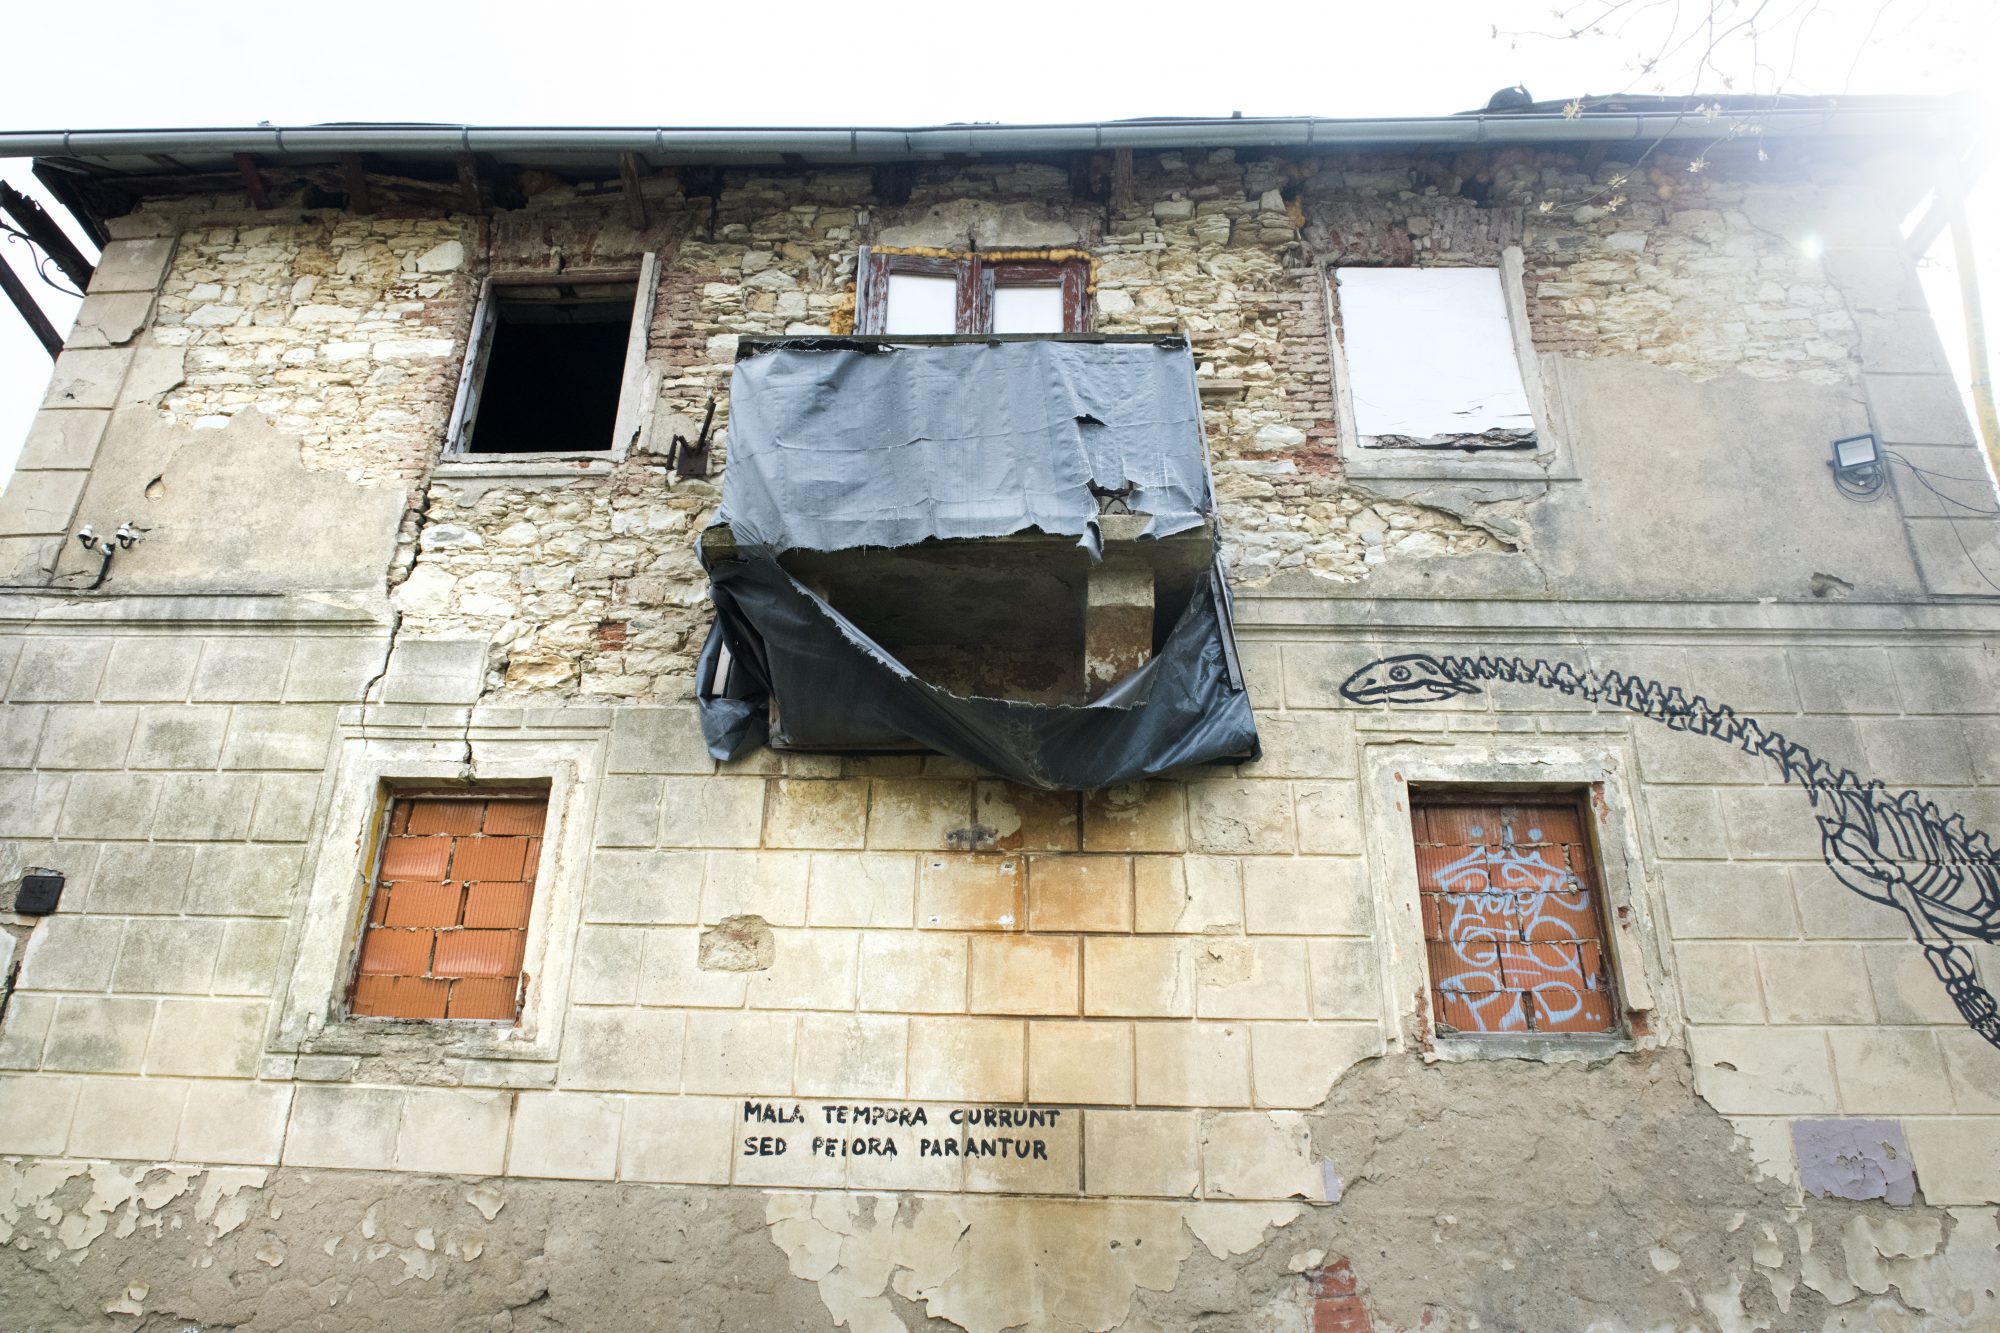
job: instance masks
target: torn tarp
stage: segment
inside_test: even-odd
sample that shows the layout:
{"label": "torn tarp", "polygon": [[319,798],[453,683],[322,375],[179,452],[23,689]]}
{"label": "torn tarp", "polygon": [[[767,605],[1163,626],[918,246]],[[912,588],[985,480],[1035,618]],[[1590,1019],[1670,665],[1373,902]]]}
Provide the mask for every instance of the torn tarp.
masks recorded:
{"label": "torn tarp", "polygon": [[1089,703],[1049,704],[959,696],[922,679],[778,562],[785,551],[904,547],[928,540],[1000,537],[1029,530],[1073,536],[1096,552],[1101,494],[1120,494],[1150,540],[1214,523],[1191,356],[1180,340],[959,341],[920,345],[800,340],[756,345],[735,368],[721,525],[729,527],[734,552],[709,562],[717,618],[699,668],[703,725],[712,754],[732,759],[765,742],[794,750],[934,749],[1020,782],[1048,789],[1090,788],[1144,778],[1185,764],[1255,755],[1257,741],[1229,626],[1226,591],[1218,569],[1205,578],[1150,661]]}

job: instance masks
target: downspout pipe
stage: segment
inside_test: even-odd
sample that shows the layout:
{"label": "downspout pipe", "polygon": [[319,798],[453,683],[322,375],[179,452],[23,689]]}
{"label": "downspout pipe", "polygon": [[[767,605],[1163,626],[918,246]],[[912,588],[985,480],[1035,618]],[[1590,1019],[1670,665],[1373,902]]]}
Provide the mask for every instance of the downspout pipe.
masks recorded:
{"label": "downspout pipe", "polygon": [[[1359,119],[1311,118],[1212,118],[1035,125],[958,125],[911,128],[565,128],[387,125],[0,132],[0,157],[77,158],[186,154],[248,154],[277,158],[350,152],[400,154],[626,152],[698,158],[713,154],[803,154],[828,159],[914,158],[946,154],[1233,147],[1327,148],[1348,145],[1423,144],[1435,145],[1520,144],[1733,137],[1700,117],[1678,112],[1564,115],[1548,114]],[[1963,118],[1951,103],[1931,100],[1913,105],[1786,109],[1732,115],[1729,121],[1762,136],[1944,136]]]}

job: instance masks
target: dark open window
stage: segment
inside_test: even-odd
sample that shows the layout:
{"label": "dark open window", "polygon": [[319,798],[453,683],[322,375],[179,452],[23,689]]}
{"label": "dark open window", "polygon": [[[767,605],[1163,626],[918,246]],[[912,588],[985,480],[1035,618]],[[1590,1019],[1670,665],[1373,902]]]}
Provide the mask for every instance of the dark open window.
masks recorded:
{"label": "dark open window", "polygon": [[1089,263],[1081,259],[990,259],[974,254],[954,256],[919,255],[863,249],[856,331],[883,335],[1022,334],[1084,332],[1089,329]]}
{"label": "dark open window", "polygon": [[609,452],[629,445],[638,428],[642,395],[635,387],[643,372],[655,268],[650,260],[641,276],[490,282],[482,299],[471,336],[447,448],[453,454],[491,456]]}

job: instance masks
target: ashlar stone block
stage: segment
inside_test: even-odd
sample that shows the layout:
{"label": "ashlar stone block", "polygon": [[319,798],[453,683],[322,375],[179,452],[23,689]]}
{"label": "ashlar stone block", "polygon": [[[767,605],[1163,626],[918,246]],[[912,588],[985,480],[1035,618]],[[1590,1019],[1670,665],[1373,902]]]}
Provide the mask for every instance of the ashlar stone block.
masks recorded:
{"label": "ashlar stone block", "polygon": [[764,824],[764,845],[781,848],[859,849],[865,844],[868,821],[869,782],[858,779],[808,779],[772,778]]}
{"label": "ashlar stone block", "polygon": [[209,1000],[163,999],[146,1054],[146,1069],[149,1074],[231,1078],[251,1077],[256,1073],[268,1004],[261,1000]]}
{"label": "ashlar stone block", "polygon": [[[758,846],[765,808],[765,782],[762,778],[725,776],[707,777],[676,776],[663,779],[658,788],[663,815],[658,840],[661,846],[678,847],[748,848]],[[638,782],[642,780],[606,779],[607,790],[614,781]]]}
{"label": "ashlar stone block", "polygon": [[[740,1008],[744,1004],[750,973],[700,967],[700,931],[686,928],[666,928],[644,931],[643,960],[638,964],[636,984],[637,1001],[644,1005],[702,1008]],[[628,978],[621,988],[615,978],[606,976],[601,983],[593,983],[592,992],[600,991],[609,999],[625,999],[633,984]],[[625,946],[621,943],[614,965],[622,966]]]}
{"label": "ashlar stone block", "polygon": [[1030,1127],[969,1126],[964,1130],[967,1153],[963,1188],[970,1192],[1075,1195],[1082,1190],[1083,1115],[1063,1109],[1054,1123]]}
{"label": "ashlar stone block", "polygon": [[902,853],[818,852],[811,855],[808,892],[808,921],[815,926],[878,927],[909,927],[914,923],[917,859]]}
{"label": "ashlar stone block", "polygon": [[729,917],[745,915],[760,917],[771,925],[796,926],[805,924],[811,858],[804,852],[762,851],[709,852],[699,919],[709,925]]}
{"label": "ashlar stone block", "polygon": [[2000,1201],[2000,1120],[1993,1117],[1911,1118],[1903,1122],[1925,1201],[1934,1206],[1980,1205]]}
{"label": "ashlar stone block", "polygon": [[1266,854],[1292,852],[1297,842],[1290,785],[1277,780],[1247,781],[1215,780],[1187,784],[1189,845],[1197,851],[1225,854]]}
{"label": "ashlar stone block", "polygon": [[1306,941],[1294,939],[1244,939],[1216,936],[1193,942],[1198,1012],[1203,1018],[1307,1018],[1310,1011]]}
{"label": "ashlar stone block", "polygon": [[394,1164],[400,1170],[439,1174],[491,1176],[503,1171],[513,1099],[507,1092],[452,1089],[411,1089],[404,1100],[401,1121],[397,1129]]}
{"label": "ashlar stone block", "polygon": [[685,1017],[679,1010],[612,1009],[576,1007],[567,1015],[558,1081],[566,1088],[590,1090],[676,1092],[680,1086]]}
{"label": "ashlar stone block", "polygon": [[0,1077],[0,1152],[25,1155],[52,1156],[64,1152],[83,1079],[18,1074]]}
{"label": "ashlar stone block", "polygon": [[161,1161],[172,1158],[189,1084],[177,1080],[83,1079],[69,1138],[68,1152],[70,1156]]}
{"label": "ashlar stone block", "polygon": [[671,851],[600,849],[593,855],[585,895],[585,916],[590,922],[672,925],[694,924],[699,918],[699,903],[707,855],[698,851]]}
{"label": "ashlar stone block", "polygon": [[18,984],[23,990],[103,991],[109,986],[126,923],[119,919],[59,914],[42,919],[35,927],[23,952]]}
{"label": "ashlar stone block", "polygon": [[783,1096],[791,1093],[797,1019],[790,1014],[709,1010],[687,1015],[683,1086],[686,1092],[752,1097]]}
{"label": "ashlar stone block", "polygon": [[775,932],[772,965],[767,969],[749,974],[748,999],[752,1008],[839,1010],[852,1009],[855,1003],[858,936],[853,930],[782,930]]}
{"label": "ashlar stone block", "polygon": [[1085,1193],[1096,1196],[1185,1198],[1198,1194],[1201,1178],[1199,1114],[1188,1111],[1092,1110],[1084,1113],[1085,1157]]}
{"label": "ashlar stone block", "polygon": [[1083,811],[1083,847],[1090,852],[1129,852],[1178,853],[1188,850],[1188,797],[1186,784],[1163,781],[1127,784],[1103,788],[1085,795]]}
{"label": "ashlar stone block", "polygon": [[918,869],[917,924],[920,929],[1016,931],[1024,928],[1026,913],[1026,858],[1016,855],[939,853],[922,857]]}
{"label": "ashlar stone block", "polygon": [[1674,946],[1683,1003],[1689,1022],[1701,1024],[1760,1024],[1766,1020],[1754,946],[1741,943],[1682,942]]}
{"label": "ashlar stone block", "polygon": [[1240,931],[1245,925],[1240,863],[1236,858],[1145,856],[1134,859],[1135,900],[1134,929],[1141,933],[1196,933]]}
{"label": "ashlar stone block", "polygon": [[135,919],[127,924],[111,980],[111,988],[117,992],[197,994],[208,993],[228,923],[216,919],[161,918]]}
{"label": "ashlar stone block", "polygon": [[990,831],[990,847],[1002,851],[1076,851],[1080,846],[1080,798],[1074,792],[1046,792],[1001,781],[981,780],[975,786],[975,823]]}
{"label": "ashlar stone block", "polygon": [[1338,936],[1366,936],[1374,930],[1374,905],[1364,862],[1356,858],[1250,856],[1242,859],[1245,927],[1251,934]]}
{"label": "ashlar stone block", "polygon": [[289,1084],[228,1081],[198,1080],[189,1084],[173,1151],[175,1159],[192,1162],[258,1165],[275,1165],[280,1159],[294,1089]]}
{"label": "ashlar stone block", "polygon": [[1828,943],[1805,944],[1758,944],[1756,951],[1770,1022],[1792,1024],[1861,1024],[1874,1022],[1876,1014],[1865,965],[1858,947]]}
{"label": "ashlar stone block", "polygon": [[304,1083],[295,1089],[291,1120],[284,1144],[283,1162],[287,1165],[381,1171],[392,1166],[402,1119],[402,1105],[408,1093],[404,1089]]}
{"label": "ashlar stone block", "polygon": [[1025,1023],[1019,1020],[992,1018],[915,1017],[910,1020],[909,1096],[924,1100],[996,1102],[1018,1101],[1023,1097],[1025,1085]]}
{"label": "ashlar stone block", "polygon": [[1088,937],[1083,942],[1083,1013],[1096,1017],[1187,1017],[1194,1013],[1195,991],[1192,942],[1174,938],[1145,938]]}
{"label": "ashlar stone block", "polygon": [[1374,1023],[1307,1024],[1301,1023],[1255,1023],[1251,1025],[1253,1095],[1259,1107],[1306,1109],[1318,1107],[1326,1100],[1334,1083],[1354,1064],[1384,1051],[1382,1029]]}
{"label": "ashlar stone block", "polygon": [[1294,1112],[1272,1111],[1268,1112],[1215,1114],[1204,1118],[1201,1143],[1205,1194],[1209,1198],[1322,1200],[1325,1190],[1323,1175],[1313,1154],[1310,1129],[1303,1116]]}
{"label": "ashlar stone block", "polygon": [[1029,857],[1029,926],[1036,931],[1112,932],[1130,933],[1133,922],[1133,904],[1131,858],[1118,856],[1038,855]]}
{"label": "ashlar stone block", "polygon": [[1319,1019],[1379,1019],[1384,1007],[1377,946],[1370,940],[1325,939],[1308,941],[1308,964],[1312,995],[1312,1017]]}
{"label": "ashlar stone block", "polygon": [[227,708],[194,706],[148,708],[140,715],[127,762],[134,769],[211,770],[219,765],[229,714]]}
{"label": "ashlar stone block", "polygon": [[970,843],[969,829],[974,822],[972,788],[970,782],[927,778],[877,778],[872,781],[868,813],[867,842],[870,848],[928,851],[947,850]]}
{"label": "ashlar stone block", "polygon": [[904,1094],[908,1019],[881,1015],[809,1014],[800,1020],[795,1088],[799,1096],[892,1099]]}
{"label": "ashlar stone block", "polygon": [[188,697],[203,645],[199,639],[162,635],[118,639],[109,648],[99,697],[107,701],[180,702]]}
{"label": "ashlar stone block", "polygon": [[1129,1105],[1134,1095],[1133,1036],[1129,1022],[1036,1022],[1029,1025],[1028,1046],[1029,1101],[1041,1103],[1081,1103]]}
{"label": "ashlar stone block", "polygon": [[1194,1022],[1186,1023],[1145,1023],[1137,1025],[1135,1045],[1137,1102],[1143,1106],[1236,1107],[1250,1105],[1250,1047],[1248,1026],[1242,1023]]}
{"label": "ashlar stone block", "polygon": [[109,843],[102,848],[86,901],[91,912],[146,914],[172,914],[180,910],[196,858],[195,847],[156,843]]}
{"label": "ashlar stone block", "polygon": [[968,952],[966,936],[932,932],[868,931],[861,934],[858,977],[860,1009],[905,1014],[947,1014],[964,1012],[968,1001]]}
{"label": "ashlar stone block", "polygon": [[575,1092],[525,1092],[518,1094],[507,1172],[516,1176],[573,1179],[613,1179],[616,1173],[624,1098]]}
{"label": "ashlar stone block", "polygon": [[1831,1113],[1839,1108],[1825,1037],[1819,1031],[1740,1027],[1699,1027],[1689,1030],[1689,1046],[1698,1091],[1722,1114],[1764,1114]]}
{"label": "ashlar stone block", "polygon": [[724,1184],[728,1182],[739,1104],[728,1099],[634,1096],[626,1099],[618,1171],[620,1180],[694,1184]]}
{"label": "ashlar stone block", "polygon": [[1067,937],[1023,936],[974,936],[971,941],[971,1007],[974,1013],[1019,1014],[1077,1014],[1079,1004],[1079,940]]}
{"label": "ashlar stone block", "polygon": [[185,908],[191,914],[241,916],[288,916],[292,895],[300,874],[302,851],[297,846],[209,844],[197,851]]}
{"label": "ashlar stone block", "polygon": [[1932,1031],[1922,1028],[1870,1028],[1839,1029],[1828,1034],[1842,1110],[1849,1115],[1905,1115],[1950,1113],[1955,1107],[1942,1053]]}

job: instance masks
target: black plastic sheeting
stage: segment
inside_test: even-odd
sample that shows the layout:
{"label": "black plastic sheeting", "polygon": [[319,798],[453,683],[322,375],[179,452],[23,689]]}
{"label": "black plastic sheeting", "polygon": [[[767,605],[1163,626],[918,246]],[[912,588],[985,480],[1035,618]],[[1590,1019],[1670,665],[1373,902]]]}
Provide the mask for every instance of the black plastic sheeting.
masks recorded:
{"label": "black plastic sheeting", "polygon": [[[711,754],[735,759],[763,744],[814,750],[930,749],[1031,787],[1072,791],[1134,781],[1194,763],[1255,757],[1259,747],[1230,629],[1227,590],[1218,565],[1198,589],[1155,656],[1089,704],[1049,705],[956,695],[918,677],[778,563],[784,551],[908,546],[932,538],[996,537],[1032,529],[1071,536],[1098,553],[1099,490],[1125,490],[1128,509],[1149,516],[1147,539],[1214,523],[1192,358],[1181,340],[945,341],[920,345],[810,339],[748,346],[732,380],[728,465],[718,523],[731,527],[736,557],[709,566],[716,619],[698,666],[702,725]],[[717,670],[726,647],[730,668],[718,689]]]}

